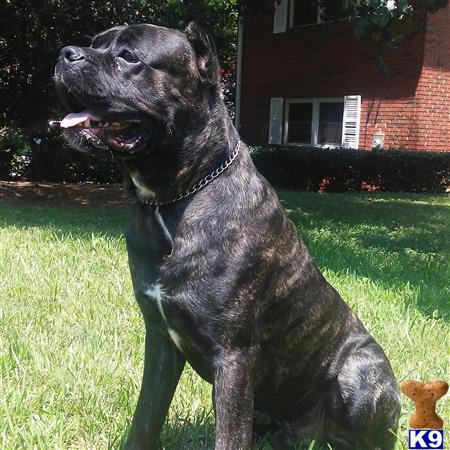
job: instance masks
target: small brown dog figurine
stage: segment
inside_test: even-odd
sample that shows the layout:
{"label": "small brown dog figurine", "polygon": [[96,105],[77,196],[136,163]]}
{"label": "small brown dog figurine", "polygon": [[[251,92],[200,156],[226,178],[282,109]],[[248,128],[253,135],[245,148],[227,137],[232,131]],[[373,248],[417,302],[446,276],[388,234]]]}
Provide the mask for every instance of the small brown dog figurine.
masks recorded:
{"label": "small brown dog figurine", "polygon": [[401,383],[402,392],[414,402],[416,410],[415,414],[410,418],[409,423],[411,428],[428,429],[443,429],[443,420],[435,413],[435,405],[437,400],[443,396],[444,396],[448,389],[449,385],[443,381],[434,381],[425,383],[411,380],[407,380]]}

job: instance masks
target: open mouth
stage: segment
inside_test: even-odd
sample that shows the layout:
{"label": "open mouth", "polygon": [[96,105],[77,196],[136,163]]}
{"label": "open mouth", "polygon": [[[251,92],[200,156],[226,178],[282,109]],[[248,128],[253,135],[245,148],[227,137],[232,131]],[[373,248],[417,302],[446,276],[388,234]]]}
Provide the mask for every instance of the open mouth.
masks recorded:
{"label": "open mouth", "polygon": [[143,122],[137,121],[115,121],[102,118],[86,110],[75,113],[71,113],[65,116],[60,123],[61,128],[79,132],[86,138],[94,141],[98,140],[109,147],[115,150],[130,153],[136,152],[149,143],[153,136],[155,129],[155,124],[150,121]]}

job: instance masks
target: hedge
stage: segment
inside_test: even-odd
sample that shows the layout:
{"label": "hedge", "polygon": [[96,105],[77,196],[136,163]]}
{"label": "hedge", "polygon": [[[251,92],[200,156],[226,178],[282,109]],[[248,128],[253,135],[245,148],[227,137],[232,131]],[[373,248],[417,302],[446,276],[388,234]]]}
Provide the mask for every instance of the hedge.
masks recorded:
{"label": "hedge", "polygon": [[[331,149],[303,147],[277,147],[252,148],[251,153],[257,168],[274,186],[285,189],[324,192],[357,191],[395,191],[441,193],[450,191],[450,152],[413,151],[403,150],[369,150]],[[35,181],[60,182],[71,182],[116,183],[121,181],[121,176],[114,161],[102,159],[68,148],[57,133],[40,135],[33,132],[33,138],[27,137],[22,131],[3,128],[0,132],[0,179],[25,179]],[[35,142],[42,135],[42,141]]]}
{"label": "hedge", "polygon": [[274,186],[292,190],[303,190],[319,192],[366,191],[418,192],[441,193],[450,191],[450,152],[415,151],[401,150],[370,150],[336,149],[294,147],[252,148],[252,154],[256,167]]}
{"label": "hedge", "polygon": [[46,145],[41,145],[34,152],[29,169],[29,178],[36,181],[44,181],[58,183],[64,182],[71,183],[83,183],[87,182],[103,184],[118,183],[122,182],[122,177],[115,162],[110,158],[102,158],[86,153],[77,151],[66,144],[59,138],[55,138],[47,141]]}
{"label": "hedge", "polygon": [[63,182],[74,183],[88,182],[105,184],[112,183],[120,183],[122,178],[115,162],[110,158],[102,159],[73,149],[67,146],[61,137],[56,133],[37,132],[27,135],[19,129],[5,129],[0,129],[0,180],[22,180],[59,183]]}

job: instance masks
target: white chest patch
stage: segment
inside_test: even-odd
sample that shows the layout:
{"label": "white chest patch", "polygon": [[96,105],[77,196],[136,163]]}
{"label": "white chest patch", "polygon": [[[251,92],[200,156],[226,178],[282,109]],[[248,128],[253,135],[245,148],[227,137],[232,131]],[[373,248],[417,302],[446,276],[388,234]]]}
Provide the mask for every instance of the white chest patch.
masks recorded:
{"label": "white chest patch", "polygon": [[172,329],[170,328],[168,328],[168,332],[173,342],[180,352],[183,352],[182,343],[181,337]]}
{"label": "white chest patch", "polygon": [[144,294],[151,300],[156,302],[157,306],[162,318],[165,323],[167,327],[168,333],[171,339],[177,348],[182,352],[182,340],[178,333],[169,327],[163,306],[164,296],[161,285],[159,283],[155,283],[144,291]]}
{"label": "white chest patch", "polygon": [[156,197],[155,193],[145,185],[142,181],[138,172],[137,171],[135,172],[131,172],[130,175],[134,185],[135,185],[137,193],[138,196],[141,201],[150,202],[154,201]]}
{"label": "white chest patch", "polygon": [[156,207],[155,211],[155,215],[156,219],[162,230],[164,235],[169,241],[172,245],[173,243],[172,236],[169,231],[166,225],[162,216],[159,211],[159,207]]}
{"label": "white chest patch", "polygon": [[144,290],[144,294],[151,300],[157,301],[156,302],[157,306],[160,313],[163,319],[166,323],[167,325],[167,319],[166,319],[162,304],[162,299],[164,294],[163,294],[161,285],[158,283],[156,283]]}

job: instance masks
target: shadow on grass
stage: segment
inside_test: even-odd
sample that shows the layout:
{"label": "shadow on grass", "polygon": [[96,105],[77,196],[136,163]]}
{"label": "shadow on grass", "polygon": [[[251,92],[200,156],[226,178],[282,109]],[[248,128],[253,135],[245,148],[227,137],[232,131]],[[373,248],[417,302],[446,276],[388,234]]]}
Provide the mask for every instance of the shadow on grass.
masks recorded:
{"label": "shadow on grass", "polygon": [[[450,241],[448,237],[450,226],[450,202],[446,196],[436,196],[405,194],[322,194],[290,192],[281,192],[280,196],[289,216],[293,220],[319,266],[335,272],[348,272],[371,279],[389,289],[402,288],[409,284],[419,292],[419,300],[412,305],[428,315],[437,314],[450,320],[450,283]],[[124,236],[131,209],[20,207],[0,206],[0,227],[13,226],[20,228],[38,227],[47,229],[59,238],[89,236],[96,234],[120,238]]]}
{"label": "shadow on grass", "polygon": [[[177,420],[177,425],[173,425],[165,424],[160,438],[165,450],[214,450],[214,422],[211,416],[195,422],[179,420]],[[262,437],[253,436],[252,443],[252,450],[273,450],[274,448],[271,444],[271,439],[269,435]],[[325,444],[321,444],[314,442],[304,442],[288,447],[292,450],[330,450],[331,447]],[[120,442],[115,442],[107,447],[111,450],[124,450],[129,430],[120,438]]]}
{"label": "shadow on grass", "polygon": [[13,226],[19,228],[38,228],[45,229],[55,234],[60,238],[72,236],[78,237],[89,236],[92,234],[107,235],[114,237],[120,237],[124,236],[129,219],[132,213],[132,208],[128,209],[118,208],[101,208],[85,207],[81,208],[73,207],[36,207],[30,206],[26,207],[20,206],[21,207],[0,206],[0,228],[8,226]]}
{"label": "shadow on grass", "polygon": [[212,419],[206,420],[191,423],[193,422],[187,422],[177,421],[177,425],[165,426],[162,435],[162,441],[165,448],[170,449],[180,449],[182,448],[187,450],[206,449],[210,450],[214,449],[214,424]]}
{"label": "shadow on grass", "polygon": [[343,194],[329,194],[325,195],[309,194],[299,195],[291,192],[282,192],[280,196],[289,216],[293,220],[319,266],[335,272],[348,272],[371,279],[391,289],[403,288],[408,285],[418,290],[419,294],[417,304],[413,305],[427,315],[437,314],[448,321],[450,317],[450,283],[450,242],[448,238],[450,226],[450,201],[444,196]]}
{"label": "shadow on grass", "polygon": [[[165,423],[161,435],[161,441],[165,449],[170,450],[176,450],[180,449],[187,450],[195,450],[199,449],[214,450],[214,420],[210,417],[204,418],[194,422],[177,418],[176,425]],[[126,431],[115,440],[109,443],[108,450],[124,450],[126,445],[127,439],[130,431],[131,423],[128,423]]]}

